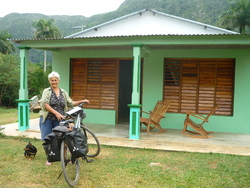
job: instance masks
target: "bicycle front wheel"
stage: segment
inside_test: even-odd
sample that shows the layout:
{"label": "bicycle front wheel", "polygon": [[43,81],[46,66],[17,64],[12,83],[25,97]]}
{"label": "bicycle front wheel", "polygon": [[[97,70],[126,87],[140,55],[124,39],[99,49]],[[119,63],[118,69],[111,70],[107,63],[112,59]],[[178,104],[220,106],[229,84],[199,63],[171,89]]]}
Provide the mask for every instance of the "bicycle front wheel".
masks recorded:
{"label": "bicycle front wheel", "polygon": [[88,128],[82,125],[81,126],[81,127],[88,140],[88,153],[86,155],[87,157],[91,157],[91,158],[95,157],[99,155],[101,149],[100,147],[100,143],[98,139],[94,133]]}
{"label": "bicycle front wheel", "polygon": [[73,187],[74,186],[78,183],[80,172],[80,162],[78,159],[74,159],[72,156],[67,144],[64,140],[62,140],[61,145],[60,155],[61,159],[61,164],[64,176],[65,179],[68,184]]}

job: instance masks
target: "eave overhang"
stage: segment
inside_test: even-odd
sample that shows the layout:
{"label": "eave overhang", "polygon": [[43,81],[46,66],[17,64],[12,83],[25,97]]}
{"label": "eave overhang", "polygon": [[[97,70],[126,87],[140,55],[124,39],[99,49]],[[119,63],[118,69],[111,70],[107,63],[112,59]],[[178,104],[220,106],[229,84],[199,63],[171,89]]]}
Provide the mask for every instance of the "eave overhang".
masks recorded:
{"label": "eave overhang", "polygon": [[40,40],[30,39],[16,39],[12,40],[20,46],[30,47],[28,48],[37,49],[51,51],[76,50],[123,50],[132,49],[134,44],[142,44],[145,49],[155,50],[156,49],[250,49],[250,34],[241,35],[243,34],[218,34],[216,35],[143,35],[123,36],[101,37],[93,37],[71,38],[47,39]]}

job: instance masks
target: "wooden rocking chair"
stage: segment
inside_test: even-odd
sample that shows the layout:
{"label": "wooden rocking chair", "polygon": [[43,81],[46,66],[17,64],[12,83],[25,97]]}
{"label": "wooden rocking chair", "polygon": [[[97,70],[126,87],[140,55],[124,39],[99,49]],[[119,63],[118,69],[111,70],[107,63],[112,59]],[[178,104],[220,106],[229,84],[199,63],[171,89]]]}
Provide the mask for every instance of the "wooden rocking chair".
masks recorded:
{"label": "wooden rocking chair", "polygon": [[149,133],[154,133],[149,130],[156,128],[160,130],[160,132],[153,134],[158,134],[166,132],[168,130],[164,130],[160,125],[159,123],[163,117],[164,118],[165,118],[164,115],[167,111],[171,103],[166,100],[159,100],[154,108],[154,110],[149,113],[144,111],[141,112],[148,114],[149,114],[149,118],[145,118],[141,117],[140,119],[140,123],[145,125],[146,127],[147,125],[147,132]]}
{"label": "wooden rocking chair", "polygon": [[[184,127],[182,131],[183,134],[194,138],[203,138],[214,137],[207,134],[211,134],[215,132],[208,132],[203,128],[203,124],[207,122],[208,122],[209,117],[214,113],[219,106],[220,105],[215,105],[211,112],[207,115],[203,115],[195,113],[187,112],[185,121],[184,122]],[[192,120],[191,121],[190,116],[192,116],[201,120],[203,121],[200,124],[196,123]],[[187,126],[189,126],[193,129],[196,131],[193,131],[187,130]],[[192,133],[192,134],[188,134],[188,133]],[[195,135],[192,135],[193,133]]]}

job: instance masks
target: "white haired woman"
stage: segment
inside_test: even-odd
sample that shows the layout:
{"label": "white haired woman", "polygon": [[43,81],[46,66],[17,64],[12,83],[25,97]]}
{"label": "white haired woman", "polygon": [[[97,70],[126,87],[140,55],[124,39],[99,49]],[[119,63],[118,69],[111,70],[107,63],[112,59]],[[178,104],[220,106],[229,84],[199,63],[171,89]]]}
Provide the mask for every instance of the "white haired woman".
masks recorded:
{"label": "white haired woman", "polygon": [[[41,108],[40,115],[40,124],[41,136],[41,140],[44,141],[46,135],[50,134],[52,131],[52,129],[59,125],[59,122],[64,119],[65,119],[65,113],[68,109],[70,107],[76,106],[84,102],[85,102],[89,103],[90,102],[86,99],[78,101],[74,101],[71,99],[66,91],[58,87],[58,85],[60,81],[60,75],[56,72],[52,71],[48,76],[48,79],[50,84],[49,88],[44,89],[41,100],[40,101]],[[45,165],[51,165],[51,163],[47,161]]]}

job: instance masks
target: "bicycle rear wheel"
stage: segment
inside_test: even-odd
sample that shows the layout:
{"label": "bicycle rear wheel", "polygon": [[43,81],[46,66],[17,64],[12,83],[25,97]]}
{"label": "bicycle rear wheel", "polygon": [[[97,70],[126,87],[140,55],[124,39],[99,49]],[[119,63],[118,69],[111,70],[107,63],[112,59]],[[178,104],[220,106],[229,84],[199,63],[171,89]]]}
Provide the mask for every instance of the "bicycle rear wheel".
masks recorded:
{"label": "bicycle rear wheel", "polygon": [[88,140],[88,144],[91,144],[88,147],[88,153],[86,155],[87,157],[91,157],[91,158],[95,157],[99,155],[101,149],[100,147],[100,143],[98,139],[94,133],[88,128],[82,125],[81,126],[81,127]]}
{"label": "bicycle rear wheel", "polygon": [[80,162],[78,159],[74,159],[72,156],[70,151],[65,141],[63,140],[62,139],[61,146],[60,154],[61,160],[61,164],[64,176],[65,179],[68,184],[73,187],[74,186],[76,185],[79,179],[80,171]]}

